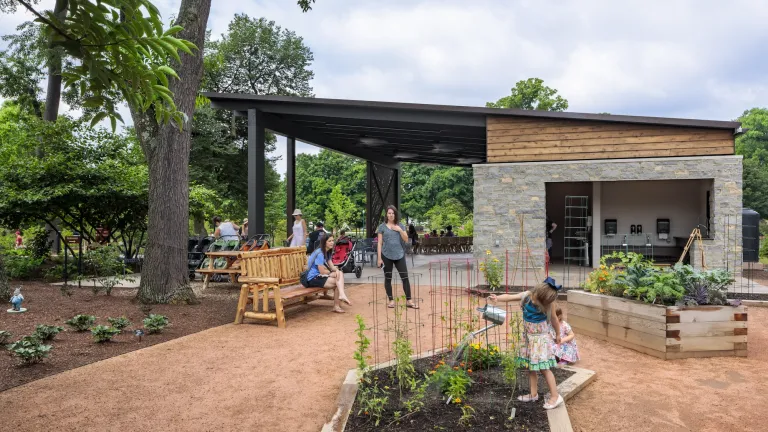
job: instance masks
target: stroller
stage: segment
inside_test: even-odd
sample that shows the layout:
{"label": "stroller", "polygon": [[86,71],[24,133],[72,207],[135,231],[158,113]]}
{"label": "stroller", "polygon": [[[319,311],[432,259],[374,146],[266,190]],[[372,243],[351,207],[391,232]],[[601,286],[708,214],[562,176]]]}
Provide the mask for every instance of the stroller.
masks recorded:
{"label": "stroller", "polygon": [[189,276],[190,280],[194,280],[195,276],[195,271],[201,264],[204,258],[204,252],[214,240],[213,237],[206,237],[202,238],[196,237],[190,237],[188,241],[188,260]]}
{"label": "stroller", "polygon": [[[219,239],[208,245],[206,252],[233,251],[239,250],[240,246],[240,240],[225,240]],[[215,257],[213,267],[216,269],[223,269],[228,267],[229,263],[229,259],[226,257]],[[215,282],[222,282],[227,275],[218,274],[213,274],[211,280]],[[205,257],[197,268],[202,269],[208,268],[210,257]]]}
{"label": "stroller", "polygon": [[362,276],[362,267],[355,264],[354,255],[354,250],[361,242],[355,242],[349,237],[342,235],[335,244],[332,259],[333,264],[344,273],[354,273],[358,279]]}

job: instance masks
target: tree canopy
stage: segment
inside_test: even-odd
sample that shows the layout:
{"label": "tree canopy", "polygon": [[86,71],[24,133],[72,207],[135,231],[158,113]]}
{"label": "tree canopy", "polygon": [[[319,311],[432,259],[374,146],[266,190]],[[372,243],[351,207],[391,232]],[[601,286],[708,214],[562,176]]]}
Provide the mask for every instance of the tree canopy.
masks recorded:
{"label": "tree canopy", "polygon": [[744,156],[743,171],[743,202],[745,207],[751,208],[760,213],[762,217],[768,217],[768,108],[753,108],[746,111],[738,118],[746,132],[736,137],[736,153]]}
{"label": "tree canopy", "polygon": [[513,108],[531,110],[556,111],[565,111],[568,107],[568,100],[557,94],[557,90],[544,85],[542,79],[538,78],[528,78],[530,79],[518,81],[511,90],[511,94],[502,98],[495,102],[490,102],[486,103],[486,107],[493,108]]}

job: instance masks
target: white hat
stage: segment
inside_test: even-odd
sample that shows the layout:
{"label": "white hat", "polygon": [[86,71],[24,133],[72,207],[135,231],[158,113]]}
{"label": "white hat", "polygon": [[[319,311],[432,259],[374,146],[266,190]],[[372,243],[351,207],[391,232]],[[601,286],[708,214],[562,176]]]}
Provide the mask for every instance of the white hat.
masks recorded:
{"label": "white hat", "polygon": [[302,213],[300,209],[295,209],[293,213],[291,214],[294,216],[298,215],[302,215]]}

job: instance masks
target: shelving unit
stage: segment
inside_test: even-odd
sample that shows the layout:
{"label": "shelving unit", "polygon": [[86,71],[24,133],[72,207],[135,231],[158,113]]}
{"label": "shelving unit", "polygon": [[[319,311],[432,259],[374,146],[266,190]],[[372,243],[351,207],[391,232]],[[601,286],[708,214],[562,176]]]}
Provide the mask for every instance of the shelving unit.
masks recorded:
{"label": "shelving unit", "polygon": [[589,241],[590,243],[588,222],[589,216],[589,198],[586,196],[565,196],[565,203],[564,245],[564,259],[566,265],[570,265],[589,266]]}

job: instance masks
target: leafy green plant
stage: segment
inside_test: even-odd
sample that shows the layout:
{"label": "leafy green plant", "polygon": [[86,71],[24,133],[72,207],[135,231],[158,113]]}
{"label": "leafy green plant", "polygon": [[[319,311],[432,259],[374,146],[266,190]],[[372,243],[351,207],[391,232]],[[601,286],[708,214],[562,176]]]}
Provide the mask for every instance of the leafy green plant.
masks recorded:
{"label": "leafy green plant", "polygon": [[90,330],[94,338],[97,343],[102,343],[110,341],[113,337],[121,333],[121,330],[117,329],[113,327],[101,325],[97,325]]}
{"label": "leafy green plant", "polygon": [[151,314],[143,320],[143,324],[148,334],[161,333],[164,328],[169,324],[169,319],[163,315],[155,314]]}
{"label": "leafy green plant", "polygon": [[431,380],[437,384],[441,392],[448,396],[454,404],[461,403],[465,396],[473,381],[469,376],[467,371],[457,366],[452,367],[441,362],[433,372]]}
{"label": "leafy green plant", "polygon": [[384,409],[388,402],[389,398],[385,391],[380,388],[374,379],[372,385],[361,386],[358,395],[358,399],[360,408],[357,415],[363,414],[372,418],[374,422],[375,426],[379,426]]}
{"label": "leafy green plant", "polygon": [[2,330],[0,330],[0,345],[5,345],[10,338],[12,337],[12,333],[8,331]]}
{"label": "leafy green plant", "polygon": [[63,332],[64,328],[59,326],[41,325],[37,325],[34,334],[36,336],[42,341],[46,341],[53,340],[58,333]]}
{"label": "leafy green plant", "polygon": [[38,276],[40,272],[44,260],[41,258],[35,258],[23,255],[12,254],[14,255],[6,255],[5,260],[5,266],[8,278],[13,279],[30,279]]}
{"label": "leafy green plant", "polygon": [[411,395],[407,400],[403,401],[403,405],[410,414],[420,411],[425,405],[425,400],[427,391],[429,386],[431,382],[429,379],[423,379],[416,387],[413,391]]}
{"label": "leafy green plant", "polygon": [[45,358],[47,357],[52,347],[51,345],[44,345],[40,339],[34,335],[29,336],[25,336],[18,341],[8,345],[8,349],[12,355],[20,359],[22,363],[27,365],[41,362]]}
{"label": "leafy green plant", "polygon": [[355,343],[357,347],[353,356],[357,363],[357,367],[363,374],[367,372],[369,368],[367,361],[367,351],[370,344],[370,339],[364,334],[367,329],[363,318],[359,313],[355,317],[358,326],[355,332],[357,336],[357,340]]}
{"label": "leafy green plant", "polygon": [[682,303],[690,306],[705,305],[720,305],[727,304],[727,298],[728,286],[734,282],[733,276],[727,271],[723,269],[715,269],[704,271],[696,269],[689,265],[683,265],[679,264],[674,266],[673,270],[685,291]]}
{"label": "leafy green plant", "polygon": [[394,316],[395,326],[395,338],[393,342],[393,348],[396,363],[394,371],[400,390],[400,397],[402,398],[404,389],[408,389],[413,390],[416,385],[415,377],[416,373],[414,365],[412,360],[413,350],[407,331],[407,327],[403,316],[406,306],[406,298],[396,298]]}
{"label": "leafy green plant", "polygon": [[503,271],[503,266],[500,260],[494,256],[490,250],[486,250],[485,254],[486,254],[484,261],[480,262],[479,267],[480,271],[484,274],[486,280],[489,285],[491,291],[498,290],[501,286]]}
{"label": "leafy green plant", "polygon": [[683,298],[685,290],[676,274],[672,272],[653,271],[646,278],[646,285],[635,287],[634,286],[627,289],[626,294],[631,297],[634,297],[647,303],[656,304],[673,304]]}
{"label": "leafy green plant", "polygon": [[27,250],[32,258],[37,259],[44,260],[50,256],[50,250],[53,243],[49,236],[49,232],[44,228],[40,226],[33,226],[26,230],[25,236],[30,239],[28,243]]}
{"label": "leafy green plant", "polygon": [[[107,295],[111,295],[111,291],[119,282],[119,278],[122,274],[124,269],[123,264],[120,260],[120,251],[115,245],[108,245],[97,248],[88,254],[88,259],[95,272],[94,284],[92,289],[96,295],[102,288]],[[97,287],[97,282],[101,287]]]}
{"label": "leafy green plant", "polygon": [[465,356],[464,365],[470,369],[487,369],[499,365],[501,361],[501,354],[499,349],[497,346],[490,344],[486,346],[483,346],[479,343],[469,345],[469,349],[465,351]]}
{"label": "leafy green plant", "polygon": [[470,427],[470,422],[474,417],[475,409],[467,404],[463,404],[461,407],[462,416],[460,418],[458,422],[459,425],[465,427]]}
{"label": "leafy green plant", "polygon": [[78,332],[83,332],[89,330],[91,326],[95,323],[97,317],[90,315],[84,315],[80,314],[64,322]]}
{"label": "leafy green plant", "polygon": [[10,300],[11,296],[11,292],[10,285],[4,258],[2,254],[2,249],[0,249],[0,302],[5,302]]}
{"label": "leafy green plant", "polygon": [[116,318],[109,317],[107,320],[110,324],[110,325],[116,329],[121,331],[130,326],[131,322],[124,316]]}

